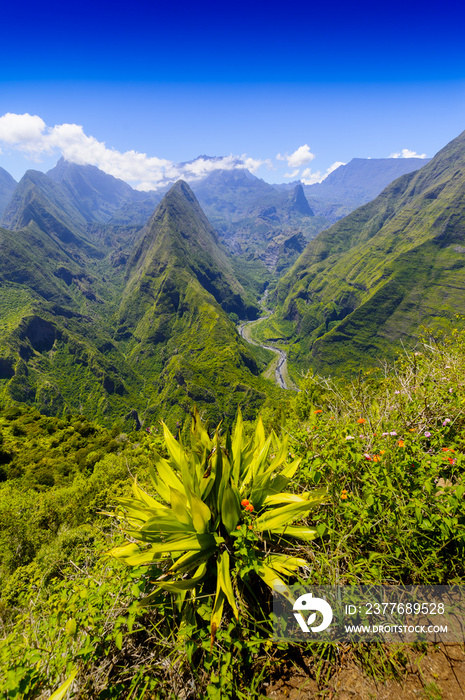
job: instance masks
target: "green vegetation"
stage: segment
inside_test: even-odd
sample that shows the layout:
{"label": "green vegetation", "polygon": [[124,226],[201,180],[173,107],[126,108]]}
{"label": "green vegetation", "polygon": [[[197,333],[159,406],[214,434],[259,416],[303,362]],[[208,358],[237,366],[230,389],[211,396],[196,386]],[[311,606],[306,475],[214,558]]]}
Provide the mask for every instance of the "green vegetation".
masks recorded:
{"label": "green vegetation", "polygon": [[[265,429],[247,424],[237,427],[230,444],[222,430],[205,432],[196,417],[190,448],[181,449],[169,432],[153,426],[150,433],[112,436],[82,417],[59,420],[22,409],[5,409],[1,415],[2,452],[7,479],[0,484],[1,522],[0,559],[2,563],[0,691],[5,698],[33,699],[56,689],[76,670],[73,691],[80,698],[174,698],[191,691],[199,698],[263,698],[263,683],[278,665],[292,662],[299,652],[298,645],[275,645],[270,638],[270,598],[260,573],[268,509],[261,508],[252,483],[235,494],[230,475],[240,450],[254,465],[253,448],[273,426],[282,436],[268,439],[269,460],[289,457],[298,467],[286,488],[310,518],[299,523],[317,536],[299,544],[282,543],[292,565],[304,559],[301,581],[315,583],[465,583],[465,533],[463,468],[465,457],[465,423],[463,397],[465,370],[465,334],[457,329],[452,335],[429,338],[415,354],[404,354],[390,372],[370,372],[349,384],[336,384],[315,375],[308,375],[299,394],[290,397],[286,409],[279,413],[270,408],[263,414]],[[174,561],[156,558],[158,543],[148,540],[146,551],[128,553],[124,536],[102,512],[120,498],[122,523],[137,536],[150,526],[136,524],[163,507],[172,518],[191,517],[194,529],[211,527],[219,500],[215,497],[220,453],[229,466],[224,481],[232,490],[234,503],[218,512],[219,537],[231,538],[229,565],[233,594],[228,583],[225,549],[197,563],[183,533],[182,563],[194,567],[188,578],[195,579],[205,566],[206,598],[198,584],[166,570]],[[409,670],[409,655],[400,649],[353,647],[353,659],[380,680],[394,673],[399,679]],[[342,660],[334,648],[318,645],[308,666],[310,677],[323,691]],[[196,476],[211,463],[211,492],[199,499],[204,506],[192,507]],[[38,479],[39,455],[48,450],[53,483]],[[309,511],[308,494],[323,488],[328,494],[327,502]],[[116,547],[116,553],[141,558],[128,567],[107,556]],[[184,607],[180,608],[177,587],[187,587]],[[213,646],[210,637],[211,616],[218,626]],[[146,504],[134,506],[133,477],[137,476],[136,497]],[[76,464],[65,474],[60,463]],[[193,470],[186,470],[186,454],[192,462]],[[255,505],[249,511],[238,499]],[[240,613],[239,623],[234,616],[234,605]],[[182,488],[170,486],[176,477]],[[177,508],[187,499],[187,511]],[[287,505],[274,504],[275,513]],[[297,573],[293,566],[282,573]],[[185,490],[190,478],[194,488]]]}
{"label": "green vegetation", "polygon": [[[95,170],[61,163],[50,177],[30,171],[19,185],[2,221],[16,230],[1,229],[0,294],[0,694],[8,700],[42,700],[52,693],[85,699],[262,698],[273,670],[300,658],[303,646],[272,643],[272,583],[383,583],[428,584],[465,583],[465,533],[463,468],[465,459],[465,337],[455,313],[463,310],[465,133],[418,172],[399,178],[376,199],[317,237],[267,297],[277,312],[253,328],[257,339],[288,349],[293,380],[305,369],[299,393],[280,390],[262,377],[270,353],[243,341],[234,325],[258,317],[258,298],[319,228],[300,187],[279,193],[239,172],[219,177],[209,207],[230,220],[221,233],[239,255],[233,266],[189,187],[180,181],[168,192],[142,231],[131,217],[138,200],[144,201],[139,218],[154,201]],[[402,647],[388,654],[381,646],[367,650],[362,646],[343,651],[378,679],[405,674],[410,657]],[[307,666],[312,681],[322,693],[342,662],[341,649],[317,644]],[[408,349],[391,369],[378,369],[401,340]],[[219,208],[218,198],[232,176],[236,186]],[[422,321],[432,327],[422,342],[418,337]],[[314,373],[318,371],[351,378],[329,380]],[[424,692],[440,692],[431,683]]]}
{"label": "green vegetation", "polygon": [[[290,555],[286,548],[288,538],[309,542],[317,536],[315,529],[291,525],[325,500],[325,489],[297,494],[285,491],[297,470],[300,460],[284,465],[288,452],[287,436],[281,443],[273,432],[267,440],[260,418],[252,439],[246,442],[241,413],[239,412],[232,438],[227,435],[225,448],[220,444],[218,429],[211,440],[195,410],[191,430],[191,448],[189,456],[164,424],[164,435],[169,461],[155,454],[150,476],[157,499],[142,491],[135,482],[133,487],[135,499],[119,499],[121,510],[118,515],[128,536],[137,541],[112,550],[112,555],[132,566],[157,563],[163,573],[157,579],[155,592],[140,603],[145,606],[162,590],[177,593],[180,609],[189,590],[193,616],[198,597],[212,596],[216,588],[210,624],[212,644],[222,620],[224,602],[228,602],[236,618],[247,607],[261,605],[254,593],[252,577],[258,577],[272,589],[275,584],[285,585],[283,579],[296,574],[298,568],[307,565],[304,559]],[[256,518],[251,517],[255,510],[260,515]]]}
{"label": "green vegetation", "polygon": [[[83,221],[74,230],[73,237],[56,240],[56,212],[63,206],[63,216],[69,223],[79,202],[75,172],[64,173],[68,190],[38,173],[27,174],[10,206],[11,225],[18,225],[30,215],[34,220],[24,229],[2,232],[2,257],[0,261],[0,398],[7,403],[21,402],[38,408],[42,413],[59,416],[86,413],[107,427],[117,423],[123,431],[164,418],[172,428],[189,420],[189,412],[198,404],[216,424],[224,418],[230,425],[240,404],[247,405],[246,416],[251,419],[267,401],[276,401],[279,393],[273,385],[259,377],[267,362],[261,351],[256,354],[237,336],[233,319],[256,316],[258,309],[255,297],[264,280],[252,282],[251,270],[246,269],[247,292],[236,278],[232,266],[188,186],[181,182],[172,188],[145,229],[91,223],[86,231],[96,248],[82,238]],[[86,175],[97,189],[103,186],[92,169]],[[40,209],[40,217],[26,207],[30,198]],[[124,188],[116,187],[115,202],[126,196]]]}
{"label": "green vegetation", "polygon": [[312,241],[291,270],[279,281],[275,295],[278,324],[285,321],[293,326],[291,335],[287,329],[282,331],[291,341],[289,361],[296,371],[312,369],[327,374],[350,374],[360,366],[375,366],[388,357],[392,359],[401,342],[412,347],[422,324],[437,328],[451,327],[455,313],[465,313],[463,289],[465,284],[464,231],[465,202],[464,195],[465,134],[461,134],[418,171],[401,177],[384,190],[376,199],[350,214]]}

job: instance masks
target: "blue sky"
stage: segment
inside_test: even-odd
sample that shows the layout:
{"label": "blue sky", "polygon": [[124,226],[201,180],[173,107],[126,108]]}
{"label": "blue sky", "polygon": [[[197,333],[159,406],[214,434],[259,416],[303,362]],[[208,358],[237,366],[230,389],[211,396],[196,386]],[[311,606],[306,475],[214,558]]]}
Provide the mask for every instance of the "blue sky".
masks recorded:
{"label": "blue sky", "polygon": [[[137,0],[120,7],[108,3],[88,2],[65,6],[61,3],[2,8],[3,37],[0,46],[0,165],[18,179],[28,167],[47,171],[61,155],[94,164],[145,189],[171,178],[200,175],[212,167],[235,167],[237,157],[245,157],[250,169],[272,183],[300,178],[309,182],[320,179],[336,164],[357,157],[388,157],[394,153],[432,156],[465,128],[465,55],[463,3],[390,2],[388,8],[365,2],[337,4],[287,3],[274,10],[269,3],[150,3]],[[226,157],[224,161],[213,165],[201,161],[187,170],[177,165],[203,154]]]}

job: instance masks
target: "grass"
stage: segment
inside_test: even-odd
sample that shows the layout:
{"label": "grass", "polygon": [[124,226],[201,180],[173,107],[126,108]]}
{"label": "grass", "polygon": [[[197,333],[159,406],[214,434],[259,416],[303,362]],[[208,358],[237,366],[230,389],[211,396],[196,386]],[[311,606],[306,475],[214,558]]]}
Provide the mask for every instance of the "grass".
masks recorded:
{"label": "grass", "polygon": [[[250,607],[237,625],[228,609],[213,649],[209,638],[210,600],[199,599],[194,617],[182,619],[170,596],[161,593],[153,610],[137,613],[132,603],[151,589],[157,571],[125,569],[102,555],[120,542],[120,535],[96,510],[129,491],[127,464],[144,487],[152,448],[164,450],[158,429],[131,438],[112,455],[104,455],[104,433],[84,435],[90,424],[81,419],[82,427],[26,413],[1,419],[2,449],[7,455],[16,449],[23,465],[23,475],[11,475],[1,486],[3,513],[2,560],[17,562],[4,573],[0,607],[3,640],[0,645],[3,673],[0,688],[5,697],[43,698],[78,668],[74,689],[81,698],[169,698],[193,691],[198,698],[263,698],[263,683],[278,669],[289,668],[304,655],[308,675],[324,693],[338,669],[350,658],[373,679],[402,678],[408,671],[406,648],[356,645],[344,651],[326,644],[309,649],[293,645],[273,645],[267,635],[267,598],[261,608]],[[427,337],[416,353],[404,353],[394,367],[361,375],[352,383],[333,382],[315,375],[307,375],[298,394],[288,395],[288,406],[263,410],[264,424],[288,433],[291,453],[303,458],[293,486],[296,492],[326,485],[330,501],[315,510],[308,524],[317,528],[318,538],[304,550],[308,561],[306,583],[464,584],[465,578],[465,532],[463,467],[465,463],[465,334],[458,329],[448,336]],[[43,484],[35,480],[36,467],[26,468],[30,455],[48,450],[57,476],[59,460],[93,447],[79,458],[85,469]],[[438,697],[439,689],[425,684],[425,697]]]}

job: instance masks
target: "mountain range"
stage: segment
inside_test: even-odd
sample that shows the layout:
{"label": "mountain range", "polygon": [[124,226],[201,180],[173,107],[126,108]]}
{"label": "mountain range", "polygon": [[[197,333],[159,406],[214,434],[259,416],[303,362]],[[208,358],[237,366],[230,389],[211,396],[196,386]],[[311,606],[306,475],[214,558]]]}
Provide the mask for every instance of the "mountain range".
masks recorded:
{"label": "mountain range", "polygon": [[398,178],[371,202],[359,208],[320,234],[310,243],[294,265],[281,279],[276,288],[277,313],[267,333],[276,336],[277,331],[292,343],[290,355],[295,367],[316,369],[325,373],[352,371],[392,357],[401,343],[414,345],[423,326],[446,328],[457,315],[465,312],[465,131],[419,170]]}
{"label": "mountain range", "polygon": [[[461,228],[465,138],[463,134],[431,160],[407,163],[401,159],[356,160],[335,170],[321,185],[269,185],[243,168],[215,171],[189,185],[181,180],[162,192],[140,192],[96,168],[61,161],[47,174],[29,170],[18,183],[0,171],[0,201],[4,204],[0,233],[0,400],[33,403],[45,414],[85,413],[105,423],[130,427],[148,425],[162,416],[172,424],[183,423],[195,403],[211,421],[231,421],[239,405],[251,418],[264,403],[279,406],[281,390],[261,376],[272,356],[269,351],[246,343],[235,329],[239,320],[256,319],[260,312],[258,301],[268,284],[277,312],[259,325],[263,337],[288,342],[291,371],[312,367],[329,373],[352,369],[390,356],[397,341],[414,341],[423,322],[445,325],[462,306],[462,246]],[[329,226],[331,217],[372,195],[376,198]],[[379,193],[387,179],[409,170]]]}
{"label": "mountain range", "polygon": [[30,170],[18,185],[3,218],[10,228],[1,230],[2,254],[0,261],[0,392],[4,399],[36,404],[43,413],[84,412],[107,422],[119,418],[137,426],[162,414],[169,420],[184,420],[194,401],[204,406],[207,415],[218,421],[226,415],[232,418],[241,402],[256,410],[275,389],[260,378],[261,364],[239,336],[230,317],[254,318],[258,312],[257,303],[239,282],[217,237],[187,183],[177,182],[165,196],[144,228],[118,239],[124,227],[116,226],[108,238],[93,235],[102,223],[86,228],[85,214],[88,200],[78,212],[76,190]]}

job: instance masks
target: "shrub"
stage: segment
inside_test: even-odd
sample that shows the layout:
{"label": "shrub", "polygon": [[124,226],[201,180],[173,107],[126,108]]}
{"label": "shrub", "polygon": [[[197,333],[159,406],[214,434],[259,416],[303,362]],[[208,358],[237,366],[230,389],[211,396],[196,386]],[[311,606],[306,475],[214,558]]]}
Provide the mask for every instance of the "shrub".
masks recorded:
{"label": "shrub", "polygon": [[210,620],[211,638],[213,642],[223,614],[224,603],[228,602],[237,619],[241,607],[245,607],[253,587],[252,578],[257,577],[271,588],[278,584],[290,596],[282,576],[286,580],[307,564],[306,560],[288,551],[289,540],[309,542],[317,535],[312,527],[292,525],[325,500],[326,488],[295,494],[284,490],[289,486],[301,460],[286,463],[288,456],[287,437],[281,442],[273,432],[266,440],[261,418],[257,424],[253,437],[247,442],[239,411],[232,439],[227,435],[225,446],[221,444],[218,428],[211,440],[195,410],[191,431],[191,449],[189,454],[164,424],[164,434],[169,461],[155,453],[154,467],[150,467],[150,477],[157,499],[143,491],[134,480],[134,499],[120,499],[116,514],[126,535],[135,541],[113,549],[110,554],[132,566],[157,565],[158,576],[153,593],[141,601],[141,606],[152,602],[161,590],[175,593],[181,608],[190,590],[192,602],[201,594],[215,593]]}

